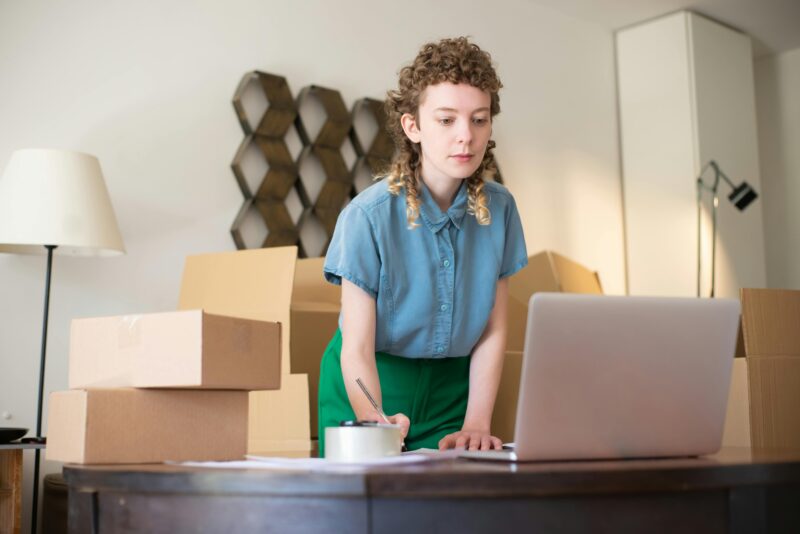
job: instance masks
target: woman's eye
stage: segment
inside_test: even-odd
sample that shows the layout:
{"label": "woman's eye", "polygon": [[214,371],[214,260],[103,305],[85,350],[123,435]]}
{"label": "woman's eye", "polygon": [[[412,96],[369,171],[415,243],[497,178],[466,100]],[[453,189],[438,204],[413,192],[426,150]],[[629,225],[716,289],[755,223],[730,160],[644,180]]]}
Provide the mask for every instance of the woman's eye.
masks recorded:
{"label": "woman's eye", "polygon": [[441,118],[440,120],[439,118],[439,123],[443,125],[447,125],[452,124],[453,120],[452,118]]}
{"label": "woman's eye", "polygon": [[482,125],[487,123],[488,121],[488,119],[484,118],[476,118],[472,120],[475,124]]}

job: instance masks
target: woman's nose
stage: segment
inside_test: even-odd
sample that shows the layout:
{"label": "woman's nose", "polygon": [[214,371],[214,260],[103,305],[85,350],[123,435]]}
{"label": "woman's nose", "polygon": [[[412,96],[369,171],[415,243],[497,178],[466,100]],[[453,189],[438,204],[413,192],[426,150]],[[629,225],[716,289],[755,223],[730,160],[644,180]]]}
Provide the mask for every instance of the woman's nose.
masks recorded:
{"label": "woman's nose", "polygon": [[470,124],[466,124],[461,126],[458,132],[458,142],[468,145],[470,143],[473,136],[471,126]]}

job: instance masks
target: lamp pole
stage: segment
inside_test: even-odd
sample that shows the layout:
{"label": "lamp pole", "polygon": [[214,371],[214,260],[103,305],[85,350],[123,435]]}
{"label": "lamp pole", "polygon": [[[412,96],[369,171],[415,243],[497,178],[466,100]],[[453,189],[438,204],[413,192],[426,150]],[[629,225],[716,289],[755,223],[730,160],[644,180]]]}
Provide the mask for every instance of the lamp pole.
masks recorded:
{"label": "lamp pole", "polygon": [[[43,322],[40,362],[37,415],[36,438],[42,439],[42,418],[46,352],[48,326],[49,308],[49,301],[51,280],[53,252],[57,245],[45,245],[47,252],[47,262],[45,286]],[[40,462],[40,449],[36,448],[35,453],[32,504],[31,527],[31,533],[36,534],[37,530],[38,494]]]}
{"label": "lamp pole", "polygon": [[[697,297],[701,297],[701,270],[702,260],[701,237],[702,193],[704,189],[711,192],[713,197],[712,218],[711,272],[711,280],[710,297],[715,297],[716,267],[716,247],[717,219],[719,204],[718,190],[721,179],[733,190],[728,198],[741,212],[758,197],[757,193],[747,182],[743,182],[737,186],[726,176],[714,160],[710,160],[702,169],[696,181],[697,187]],[[708,167],[713,168],[715,174],[713,184],[709,187],[703,180],[703,176]]]}
{"label": "lamp pole", "polygon": [[[711,277],[711,282],[710,297],[715,297],[715,272],[716,242],[718,199],[718,190],[720,178],[724,178],[727,183],[734,187],[730,180],[721,171],[715,160],[710,160],[703,168],[697,179],[697,297],[701,297],[701,221],[702,191],[705,189],[711,192],[713,196],[712,215],[712,232]],[[713,184],[710,188],[703,182],[702,177],[708,167],[713,168],[715,175]]]}
{"label": "lamp pole", "polygon": [[[47,253],[47,262],[39,375],[36,435],[26,441],[43,444],[47,441],[42,435],[47,342],[53,253],[58,248],[60,252],[94,255],[117,255],[125,252],[99,162],[95,156],[75,151],[47,149],[22,149],[14,152],[0,179],[0,253],[41,254],[43,245]],[[36,534],[38,513],[38,493],[41,452],[38,447],[35,453],[33,489],[32,531]]]}

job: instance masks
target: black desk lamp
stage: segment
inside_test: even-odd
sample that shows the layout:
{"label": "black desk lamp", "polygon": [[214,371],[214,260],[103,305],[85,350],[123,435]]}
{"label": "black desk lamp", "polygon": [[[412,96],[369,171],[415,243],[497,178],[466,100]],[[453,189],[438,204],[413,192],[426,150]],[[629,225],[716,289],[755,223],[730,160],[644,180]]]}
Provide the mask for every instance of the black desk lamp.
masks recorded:
{"label": "black desk lamp", "polygon": [[[88,256],[106,256],[124,254],[124,249],[98,160],[93,156],[81,153],[60,150],[28,149],[14,152],[0,181],[0,252],[22,254],[47,254],[47,267],[45,281],[44,312],[40,359],[36,431],[36,440],[43,443],[42,430],[42,416],[51,271],[54,251],[60,254]],[[40,456],[40,450],[36,448],[34,469],[31,532],[36,534]]]}
{"label": "black desk lamp", "polygon": [[[702,257],[701,250],[701,219],[702,191],[711,191],[713,197],[712,220],[712,244],[711,267],[711,284],[710,297],[715,297],[715,267],[718,197],[718,188],[721,179],[729,185],[732,191],[727,198],[741,211],[747,208],[758,196],[756,192],[747,182],[743,182],[737,186],[725,175],[714,160],[710,160],[703,168],[697,179],[697,294],[700,298]],[[713,184],[709,186],[702,180],[703,176],[709,167],[713,168],[715,175]]]}

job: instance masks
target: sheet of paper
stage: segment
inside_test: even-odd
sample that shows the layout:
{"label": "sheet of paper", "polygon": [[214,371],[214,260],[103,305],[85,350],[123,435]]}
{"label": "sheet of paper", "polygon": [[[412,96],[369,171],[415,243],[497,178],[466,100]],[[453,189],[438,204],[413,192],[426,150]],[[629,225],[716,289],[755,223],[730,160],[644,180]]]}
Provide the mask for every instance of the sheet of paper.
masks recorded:
{"label": "sheet of paper", "polygon": [[261,469],[342,472],[363,471],[371,468],[387,466],[406,465],[456,458],[459,451],[445,451],[427,450],[415,451],[396,456],[385,457],[354,462],[336,462],[322,458],[297,458],[271,457],[248,455],[246,460],[215,462],[173,462],[174,465],[197,467],[237,469]]}

